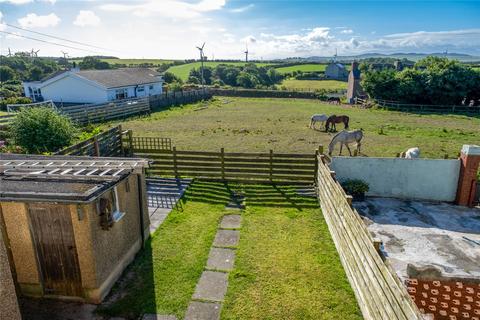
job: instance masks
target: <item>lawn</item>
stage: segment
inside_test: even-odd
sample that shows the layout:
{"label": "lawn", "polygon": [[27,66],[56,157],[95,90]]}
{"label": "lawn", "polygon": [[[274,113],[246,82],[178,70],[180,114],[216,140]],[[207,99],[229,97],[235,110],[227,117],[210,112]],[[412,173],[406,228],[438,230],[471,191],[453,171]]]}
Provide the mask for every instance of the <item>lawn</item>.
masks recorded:
{"label": "lawn", "polygon": [[286,79],[277,87],[285,87],[289,90],[299,90],[312,91],[317,90],[338,91],[347,90],[347,82],[334,80],[306,80]]}
{"label": "lawn", "polygon": [[[130,318],[136,318],[144,313],[174,314],[179,317],[183,317],[196,285],[206,263],[211,245],[215,235],[220,218],[225,214],[225,205],[229,199],[229,194],[223,185],[212,183],[206,184],[196,183],[190,186],[183,199],[183,211],[175,209],[170,213],[165,221],[148,242],[146,247],[130,268],[126,272],[125,280],[116,285],[106,303],[98,309],[99,313],[112,316],[119,315]],[[124,296],[112,304],[108,303],[112,296]]]}
{"label": "lawn", "polygon": [[[186,81],[188,78],[190,71],[191,70],[195,68],[200,68],[201,64],[201,62],[194,62],[192,63],[191,63],[175,66],[170,67],[167,71],[173,73],[184,81]],[[224,62],[206,61],[208,62],[204,62],[204,66],[212,67],[216,67],[217,65],[224,64],[230,65],[241,66],[245,65],[245,62]],[[268,65],[268,63],[254,63],[259,67]]]}
{"label": "lawn", "polygon": [[[416,114],[342,106],[330,105],[317,100],[258,98],[242,98],[220,97],[208,102],[175,107],[162,111],[156,112],[148,116],[132,119],[121,123],[124,129],[132,129],[135,136],[171,137],[173,144],[180,150],[219,151],[223,146],[226,152],[264,152],[272,149],[276,152],[312,153],[320,144],[327,146],[333,134],[308,128],[311,115],[319,113],[332,114],[347,114],[350,118],[350,128],[355,129],[364,128],[364,139],[362,143],[362,154],[368,156],[384,156],[391,157],[408,148],[417,146],[421,149],[422,157],[441,158],[447,153],[450,157],[456,157],[463,144],[477,144],[480,140],[480,117],[471,117],[459,115],[450,115]],[[117,121],[107,125],[118,125]],[[342,130],[343,125],[337,127]]]}
{"label": "lawn", "polygon": [[[182,210],[172,211],[135,262],[126,272],[125,279],[115,286],[107,301],[97,310],[102,315],[136,318],[144,313],[172,314],[182,319],[204,266],[221,216],[232,211],[224,210],[232,191],[243,192],[246,198],[246,204],[234,270],[230,274],[228,291],[222,313],[223,319],[362,319],[353,292],[348,283],[316,199],[298,196],[294,187],[285,186],[279,187],[263,185],[226,185],[219,183],[209,183],[196,180],[188,189],[183,199]],[[111,298],[115,296],[121,297],[115,301]]]}
{"label": "lawn", "polygon": [[[159,65],[163,63],[169,63],[173,62],[173,60],[163,59],[120,59],[102,58],[101,61],[103,61],[107,62],[111,64],[120,64],[133,65],[137,65],[141,64],[148,63],[156,65]],[[78,63],[82,61],[82,59],[73,59],[70,61],[74,61]]]}
{"label": "lawn", "polygon": [[277,68],[277,71],[281,73],[291,73],[295,71],[310,72],[324,72],[326,68],[327,64],[298,64],[300,65],[296,65],[285,67],[281,67]]}
{"label": "lawn", "polygon": [[246,208],[243,218],[240,241],[235,262],[235,270],[229,275],[229,286],[221,319],[363,319],[349,284],[316,199],[297,196],[295,188],[289,187],[276,187],[264,185],[247,187],[244,190],[246,197]]}

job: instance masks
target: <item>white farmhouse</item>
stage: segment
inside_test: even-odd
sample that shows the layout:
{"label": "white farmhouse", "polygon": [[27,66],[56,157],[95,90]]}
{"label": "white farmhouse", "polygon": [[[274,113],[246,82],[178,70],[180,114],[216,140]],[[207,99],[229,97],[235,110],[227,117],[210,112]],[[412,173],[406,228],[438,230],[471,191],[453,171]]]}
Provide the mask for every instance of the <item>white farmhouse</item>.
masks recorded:
{"label": "white farmhouse", "polygon": [[123,69],[95,70],[71,70],[58,72],[40,81],[28,82],[23,82],[25,96],[30,97],[34,102],[41,101],[51,100],[55,102],[76,103],[102,103],[115,100],[134,98],[138,98],[161,94],[162,92],[163,79],[159,73],[147,68],[125,68]]}
{"label": "white farmhouse", "polygon": [[349,74],[347,70],[344,65],[336,62],[330,62],[327,66],[325,71],[325,75],[327,79],[346,80],[347,80]]}

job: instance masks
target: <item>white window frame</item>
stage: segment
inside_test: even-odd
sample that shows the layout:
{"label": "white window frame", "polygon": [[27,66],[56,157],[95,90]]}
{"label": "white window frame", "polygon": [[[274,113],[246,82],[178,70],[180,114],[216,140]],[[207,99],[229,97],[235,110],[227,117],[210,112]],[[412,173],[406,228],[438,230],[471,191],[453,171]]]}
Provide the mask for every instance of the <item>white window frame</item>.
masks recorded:
{"label": "white window frame", "polygon": [[140,86],[138,87],[137,88],[137,93],[141,92],[145,92],[145,87],[144,86]]}
{"label": "white window frame", "polygon": [[[128,98],[128,88],[123,88],[119,89],[116,89],[115,92],[115,100],[119,100],[126,99]],[[119,97],[120,93],[121,95],[123,92],[124,97],[121,99]]]}

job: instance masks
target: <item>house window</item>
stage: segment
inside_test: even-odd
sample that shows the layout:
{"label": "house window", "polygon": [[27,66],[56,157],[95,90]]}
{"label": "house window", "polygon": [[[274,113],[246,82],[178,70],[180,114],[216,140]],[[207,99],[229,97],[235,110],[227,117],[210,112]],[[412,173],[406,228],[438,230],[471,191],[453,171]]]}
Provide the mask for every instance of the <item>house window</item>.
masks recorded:
{"label": "house window", "polygon": [[112,206],[113,212],[112,217],[114,222],[117,222],[122,219],[125,214],[125,212],[121,212],[119,207],[119,203],[118,192],[117,187],[114,187],[114,193]]}
{"label": "house window", "polygon": [[151,84],[149,87],[149,90],[153,90],[154,88],[153,84],[152,86]]}
{"label": "house window", "polygon": [[115,90],[115,98],[116,100],[120,100],[128,98],[128,92],[127,88],[122,88],[124,89],[119,89]]}
{"label": "house window", "polygon": [[137,93],[140,93],[145,91],[145,87],[143,86],[137,88]]}

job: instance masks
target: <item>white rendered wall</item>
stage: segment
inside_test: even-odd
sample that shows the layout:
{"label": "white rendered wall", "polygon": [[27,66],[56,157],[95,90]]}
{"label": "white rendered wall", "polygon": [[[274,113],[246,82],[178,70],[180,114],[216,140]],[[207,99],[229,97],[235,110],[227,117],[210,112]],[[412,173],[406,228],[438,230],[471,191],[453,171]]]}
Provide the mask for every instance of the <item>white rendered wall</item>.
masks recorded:
{"label": "white rendered wall", "polygon": [[89,103],[102,103],[107,101],[107,90],[98,87],[88,82],[73,76],[67,76],[51,83],[41,88],[42,94],[44,100],[52,100],[56,102]]}

